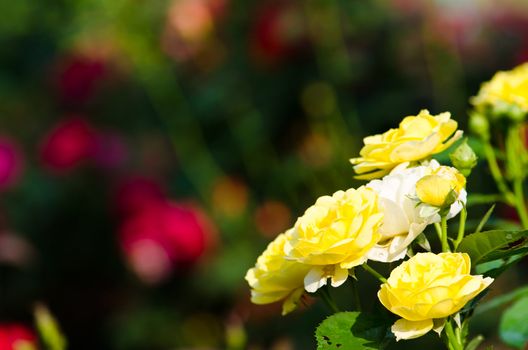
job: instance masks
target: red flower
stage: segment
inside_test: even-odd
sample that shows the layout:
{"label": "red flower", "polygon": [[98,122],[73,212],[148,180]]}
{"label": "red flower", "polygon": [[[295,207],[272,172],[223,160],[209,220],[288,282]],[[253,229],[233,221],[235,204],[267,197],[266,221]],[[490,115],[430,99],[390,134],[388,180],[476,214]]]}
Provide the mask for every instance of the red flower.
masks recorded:
{"label": "red flower", "polygon": [[57,82],[59,93],[64,102],[68,104],[79,104],[84,102],[90,98],[94,93],[98,84],[107,74],[107,68],[105,62],[96,58],[79,56],[75,56],[68,59],[63,63],[58,76]]}
{"label": "red flower", "polygon": [[120,214],[131,216],[157,203],[163,202],[165,199],[165,192],[160,184],[151,179],[143,177],[132,177],[122,182],[117,189],[116,199],[117,209]]}
{"label": "red flower", "polygon": [[292,3],[284,2],[271,2],[263,7],[258,14],[253,30],[253,37],[252,48],[257,57],[266,61],[272,62],[293,54],[306,44],[306,32],[304,20],[302,13],[298,7]]}
{"label": "red flower", "polygon": [[126,218],[120,229],[121,245],[133,269],[145,282],[156,283],[166,278],[174,268],[188,266],[198,261],[204,253],[210,241],[211,235],[210,226],[199,209],[187,204],[164,201],[160,201],[156,203],[151,203],[135,214]]}
{"label": "red flower", "polygon": [[16,324],[4,324],[0,326],[0,350],[7,350],[38,349],[37,343],[37,339],[35,335],[31,330],[26,327],[22,325]]}
{"label": "red flower", "polygon": [[99,132],[96,137],[96,147],[94,157],[94,159],[98,167],[108,170],[117,169],[123,166],[127,160],[128,154],[128,148],[122,136],[114,132]]}
{"label": "red flower", "polygon": [[9,138],[0,137],[0,190],[12,186],[20,178],[22,167],[22,156],[18,150],[18,148],[15,143],[8,139]]}
{"label": "red flower", "polygon": [[95,130],[83,119],[79,117],[73,117],[59,123],[49,133],[44,139],[41,145],[41,157],[45,165],[54,170],[70,170],[94,155],[97,146]]}

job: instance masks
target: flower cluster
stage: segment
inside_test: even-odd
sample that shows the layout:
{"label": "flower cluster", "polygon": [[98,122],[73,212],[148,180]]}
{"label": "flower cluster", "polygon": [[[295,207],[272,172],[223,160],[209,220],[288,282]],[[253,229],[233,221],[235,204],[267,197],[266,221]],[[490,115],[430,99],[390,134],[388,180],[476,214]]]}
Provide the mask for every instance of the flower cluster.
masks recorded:
{"label": "flower cluster", "polygon": [[[493,279],[470,275],[471,262],[468,254],[451,252],[447,237],[446,222],[464,210],[466,199],[466,177],[456,168],[441,164],[431,156],[445,150],[461,137],[462,133],[447,112],[434,116],[423,110],[417,115],[404,118],[398,129],[392,129],[383,134],[367,137],[359,157],[351,160],[359,178],[372,180],[362,187],[335,192],[332,196],[322,196],[298,218],[293,227],[277,237],[257,260],[255,267],[250,269],[246,275],[254,303],[263,304],[284,300],[283,314],[293,310],[304,293],[317,293],[324,286],[338,287],[344,283],[355,267],[362,266],[384,282],[378,293],[379,300],[389,311],[401,317],[391,328],[397,340],[416,338],[432,330],[442,332],[448,317],[453,316],[491,283]],[[386,280],[368,266],[369,260],[387,263],[404,260],[407,256],[411,257],[395,268]],[[424,231],[430,224],[436,224],[444,253],[434,254]],[[452,156],[453,164],[460,164],[457,154],[465,152],[462,148]],[[418,245],[427,252],[414,254],[412,247]]]}
{"label": "flower cluster", "polygon": [[505,116],[515,119],[523,119],[528,111],[528,63],[525,63],[509,71],[501,71],[496,73],[491,80],[483,84],[477,96],[473,97],[471,101],[478,111],[483,112],[490,111],[490,116],[495,117],[501,117]]}

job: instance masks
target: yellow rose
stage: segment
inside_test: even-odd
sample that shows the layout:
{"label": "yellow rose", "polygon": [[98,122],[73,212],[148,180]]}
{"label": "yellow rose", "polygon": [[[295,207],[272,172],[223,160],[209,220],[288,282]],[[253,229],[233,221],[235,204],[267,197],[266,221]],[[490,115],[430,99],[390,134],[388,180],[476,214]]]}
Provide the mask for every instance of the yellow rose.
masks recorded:
{"label": "yellow rose", "polygon": [[266,304],[285,299],[283,306],[283,315],[294,310],[298,301],[301,297],[303,293],[303,282],[304,278],[310,269],[310,266],[304,265],[294,261],[285,260],[284,245],[286,241],[286,234],[282,234],[269,244],[267,248],[257,260],[256,266],[247,271],[245,278],[251,288],[251,301],[256,304]]}
{"label": "yellow rose", "polygon": [[[420,166],[408,167],[400,166],[394,169],[387,175],[380,179],[371,180],[366,186],[373,189],[378,194],[380,207],[384,215],[382,224],[380,228],[381,239],[368,254],[369,260],[385,262],[391,262],[402,259],[406,256],[408,246],[420,235],[429,224],[442,221],[438,213],[440,209],[421,203],[417,203],[417,183],[423,178],[432,174],[439,174],[451,179],[452,172],[457,169],[441,166],[435,159],[429,162],[423,162]],[[449,192],[452,188],[456,188],[457,196],[446,214],[448,219],[456,216],[462,209],[466,201],[466,194],[465,190],[449,183],[448,192],[455,195],[455,191]]]}
{"label": "yellow rose", "polygon": [[458,198],[466,183],[466,179],[456,168],[445,166],[440,166],[429,175],[426,175],[416,182],[416,193],[421,202],[433,206],[442,208],[451,205]]}
{"label": "yellow rose", "polygon": [[499,114],[507,111],[512,108],[517,108],[520,112],[524,113],[528,112],[528,63],[525,63],[509,71],[501,71],[496,73],[490,81],[483,83],[477,96],[471,99],[472,104],[479,110],[483,110],[489,107]]}
{"label": "yellow rose", "polygon": [[391,129],[385,133],[367,137],[364,140],[365,145],[360,152],[360,157],[350,159],[351,163],[355,164],[354,169],[358,175],[357,179],[371,179],[383,177],[392,169],[401,163],[419,161],[423,160],[446,149],[462,136],[462,131],[457,131],[457,122],[450,119],[451,115],[448,111],[433,117],[427,110],[423,110],[416,116],[406,116],[397,129]]}
{"label": "yellow rose", "polygon": [[470,257],[464,253],[419,253],[393,270],[386,283],[382,285],[378,293],[378,298],[385,307],[402,318],[394,323],[391,329],[397,340],[417,338],[433,329],[438,332],[442,330],[446,317],[454,314],[464,307],[464,305],[492,283],[493,279],[488,277],[484,278],[480,275],[474,276],[470,275]]}
{"label": "yellow rose", "polygon": [[313,266],[305,279],[305,289],[310,292],[314,292],[327,283],[327,279],[331,278],[331,283],[335,288],[345,282],[348,276],[348,269],[361,264],[367,260],[366,254],[379,240],[381,236],[378,229],[381,224],[383,216],[378,205],[378,197],[375,191],[365,187],[361,187],[356,190],[339,191],[330,196],[324,196],[319,198],[314,205],[307,209],[303,216],[298,219],[285,245],[285,250],[288,259]]}

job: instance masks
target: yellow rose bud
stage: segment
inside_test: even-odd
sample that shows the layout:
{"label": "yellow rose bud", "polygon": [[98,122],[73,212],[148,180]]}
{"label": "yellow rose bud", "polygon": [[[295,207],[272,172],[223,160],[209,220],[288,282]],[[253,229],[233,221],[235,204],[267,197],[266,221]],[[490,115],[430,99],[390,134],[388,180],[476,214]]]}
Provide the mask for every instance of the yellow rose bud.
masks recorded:
{"label": "yellow rose bud", "polygon": [[516,121],[523,120],[528,110],[528,63],[525,63],[509,71],[501,71],[496,73],[490,81],[483,83],[477,96],[471,98],[471,102],[479,111],[490,110],[493,116],[499,117],[506,116]]}
{"label": "yellow rose bud", "polygon": [[457,131],[457,122],[450,119],[451,115],[448,111],[433,117],[427,110],[422,110],[418,115],[405,117],[397,129],[391,129],[385,133],[367,137],[364,140],[365,145],[360,152],[360,157],[351,159],[351,163],[355,165],[354,169],[358,175],[357,179],[371,179],[383,177],[399,164],[407,162],[421,161],[443,151],[449,147],[462,136],[462,131]]}
{"label": "yellow rose bud", "polygon": [[449,156],[451,161],[454,167],[458,169],[464,176],[469,176],[472,170],[477,164],[478,158],[473,149],[469,145],[465,139]]}
{"label": "yellow rose bud", "polygon": [[383,216],[378,205],[378,196],[371,188],[361,187],[356,190],[339,191],[330,196],[324,196],[319,198],[314,205],[307,209],[303,216],[298,219],[285,245],[285,250],[288,259],[312,266],[310,272],[305,279],[305,289],[310,292],[314,292],[326,283],[328,278],[332,278],[332,286],[336,287],[345,282],[348,276],[347,270],[366,261],[366,255],[373,246],[380,240],[381,236],[378,229],[381,224]]}
{"label": "yellow rose bud", "polygon": [[285,300],[283,306],[283,314],[293,311],[304,290],[303,285],[304,278],[310,269],[310,266],[304,265],[294,261],[286,260],[284,252],[284,245],[286,241],[286,234],[280,234],[274,241],[269,244],[267,248],[258,259],[254,268],[249,269],[245,277],[251,288],[251,301],[256,304],[266,304],[275,302],[281,300]]}
{"label": "yellow rose bud", "polygon": [[465,305],[493,282],[492,278],[479,275],[474,276],[470,274],[471,261],[468,255],[464,253],[418,253],[392,271],[386,283],[382,285],[378,293],[378,297],[381,302],[388,310],[402,318],[394,323],[391,329],[397,340],[417,338],[433,329],[440,332],[445,322],[445,318],[458,312]]}
{"label": "yellow rose bud", "polygon": [[416,182],[416,193],[421,202],[437,207],[442,208],[449,206],[455,202],[466,183],[465,177],[455,168],[445,166],[441,166],[428,175],[426,175]]}

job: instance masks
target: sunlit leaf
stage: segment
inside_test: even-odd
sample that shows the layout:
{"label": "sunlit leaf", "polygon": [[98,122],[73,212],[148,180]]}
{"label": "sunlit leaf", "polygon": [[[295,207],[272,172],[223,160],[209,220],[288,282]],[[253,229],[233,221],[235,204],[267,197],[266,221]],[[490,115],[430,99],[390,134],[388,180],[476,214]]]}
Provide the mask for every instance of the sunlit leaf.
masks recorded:
{"label": "sunlit leaf", "polygon": [[340,312],[329,317],[320,324],[316,330],[317,349],[322,350],[369,349],[383,349],[392,338],[389,328],[390,322],[380,317],[358,312]]}
{"label": "sunlit leaf", "polygon": [[515,231],[493,230],[483,232],[475,233],[467,236],[463,239],[458,248],[458,252],[464,252],[469,254],[474,266],[478,264],[494,260],[507,258],[514,255],[526,254],[528,247],[528,231]]}

